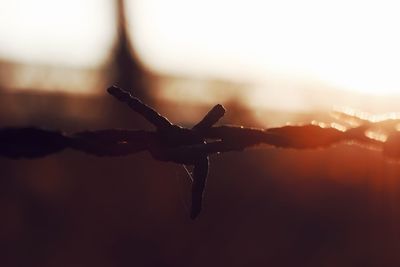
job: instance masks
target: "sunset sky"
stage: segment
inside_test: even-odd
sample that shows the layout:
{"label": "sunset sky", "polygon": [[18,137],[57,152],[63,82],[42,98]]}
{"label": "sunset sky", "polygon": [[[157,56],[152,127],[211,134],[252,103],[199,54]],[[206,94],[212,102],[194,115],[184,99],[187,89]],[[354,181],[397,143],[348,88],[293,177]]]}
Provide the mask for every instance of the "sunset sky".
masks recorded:
{"label": "sunset sky", "polygon": [[[134,0],[126,2],[130,19],[130,28],[136,48],[143,62],[151,69],[159,73],[186,76],[226,79],[262,85],[275,78],[299,81],[314,81],[342,89],[372,94],[400,94],[400,36],[396,33],[400,21],[398,1],[373,1],[343,0],[328,1],[304,0],[259,1],[253,0],[244,1],[212,0],[196,1],[192,0]],[[54,64],[92,68],[100,65],[106,58],[112,45],[114,34],[114,8],[112,0],[11,0],[0,0],[0,58],[20,62]]]}

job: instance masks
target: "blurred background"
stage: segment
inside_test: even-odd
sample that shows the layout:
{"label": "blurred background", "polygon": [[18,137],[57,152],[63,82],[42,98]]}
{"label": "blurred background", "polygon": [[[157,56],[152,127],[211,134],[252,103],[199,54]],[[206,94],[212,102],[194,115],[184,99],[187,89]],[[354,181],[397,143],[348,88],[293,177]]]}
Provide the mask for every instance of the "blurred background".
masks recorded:
{"label": "blurred background", "polygon": [[[152,129],[144,120],[106,94],[105,89],[113,83],[127,89],[176,123],[192,126],[215,104],[221,103],[229,110],[222,122],[257,127],[270,127],[293,123],[308,123],[313,120],[331,122],[330,111],[348,109],[377,114],[399,112],[400,88],[400,36],[396,34],[400,19],[396,1],[344,1],[288,0],[278,1],[106,0],[0,0],[0,126],[37,126],[70,132],[90,129],[121,128]],[[398,163],[388,161],[378,151],[343,144],[324,150],[259,149],[213,157],[203,213],[197,221],[190,221],[188,213],[190,185],[183,167],[154,161],[146,153],[120,158],[97,158],[70,150],[38,160],[0,160],[0,266],[366,266],[399,266],[400,230]]]}

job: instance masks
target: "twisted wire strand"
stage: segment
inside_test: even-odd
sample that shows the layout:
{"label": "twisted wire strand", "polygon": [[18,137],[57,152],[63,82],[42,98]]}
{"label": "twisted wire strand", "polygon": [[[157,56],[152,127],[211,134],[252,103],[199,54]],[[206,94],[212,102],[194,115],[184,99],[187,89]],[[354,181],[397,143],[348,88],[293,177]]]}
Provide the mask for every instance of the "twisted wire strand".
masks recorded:
{"label": "twisted wire strand", "polygon": [[[120,101],[128,104],[130,108],[141,115],[156,127],[155,131],[120,129],[110,129],[72,133],[66,133],[59,131],[33,127],[15,128],[0,128],[0,156],[13,159],[26,158],[39,158],[56,153],[68,148],[96,156],[123,156],[147,150],[155,160],[170,161],[178,164],[193,165],[192,201],[191,218],[196,218],[202,209],[202,201],[209,169],[209,155],[233,151],[240,151],[257,145],[264,144],[282,148],[309,149],[328,147],[341,142],[348,142],[362,144],[367,148],[372,147],[381,149],[385,155],[395,158],[400,158],[400,134],[396,129],[400,121],[391,119],[384,121],[372,122],[346,114],[339,115],[343,118],[356,120],[359,126],[342,131],[333,127],[323,127],[313,124],[294,126],[287,126],[265,129],[250,128],[229,125],[213,126],[226,113],[222,105],[216,105],[191,129],[172,124],[169,120],[150,107],[120,88],[113,86],[107,90],[110,94]],[[367,136],[365,131],[377,128],[383,129],[387,134],[387,140],[376,140]]]}

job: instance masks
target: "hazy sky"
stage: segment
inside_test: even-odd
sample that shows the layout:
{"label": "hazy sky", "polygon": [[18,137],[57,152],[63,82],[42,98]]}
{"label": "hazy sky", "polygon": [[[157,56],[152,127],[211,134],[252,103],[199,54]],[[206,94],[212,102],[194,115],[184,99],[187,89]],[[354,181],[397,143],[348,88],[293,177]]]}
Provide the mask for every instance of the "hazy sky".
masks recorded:
{"label": "hazy sky", "polygon": [[[150,68],[163,73],[214,77],[261,83],[275,76],[318,81],[342,88],[375,93],[400,93],[400,38],[398,31],[400,6],[397,1],[317,0],[262,0],[229,0],[133,0],[127,2],[134,43],[144,61]],[[0,0],[0,56],[12,60],[90,67],[100,64],[106,57],[112,44],[114,21],[113,0]]]}

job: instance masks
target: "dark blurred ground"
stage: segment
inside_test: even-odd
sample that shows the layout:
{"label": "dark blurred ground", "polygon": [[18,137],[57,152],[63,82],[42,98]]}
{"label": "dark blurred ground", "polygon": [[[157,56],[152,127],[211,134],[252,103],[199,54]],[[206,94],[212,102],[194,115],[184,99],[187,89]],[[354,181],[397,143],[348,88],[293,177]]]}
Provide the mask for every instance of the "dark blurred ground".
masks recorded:
{"label": "dark blurred ground", "polygon": [[[212,157],[204,210],[196,221],[190,221],[188,211],[190,186],[182,166],[154,161],[146,152],[122,158],[98,158],[70,150],[38,160],[16,160],[0,159],[0,266],[7,266],[384,266],[400,266],[400,235],[399,182],[400,165],[386,160],[380,152],[343,144],[324,150],[308,150],[276,149],[265,147],[240,153],[230,153]],[[151,128],[148,124],[109,96],[83,97],[56,95],[18,94],[2,93],[0,100],[0,126],[34,125],[71,131],[108,128]],[[180,115],[189,112],[189,107],[164,104],[160,109],[179,123]],[[239,108],[227,122],[242,122],[247,126],[256,126],[249,113],[241,112]],[[201,107],[197,116],[199,120],[208,107]]]}

